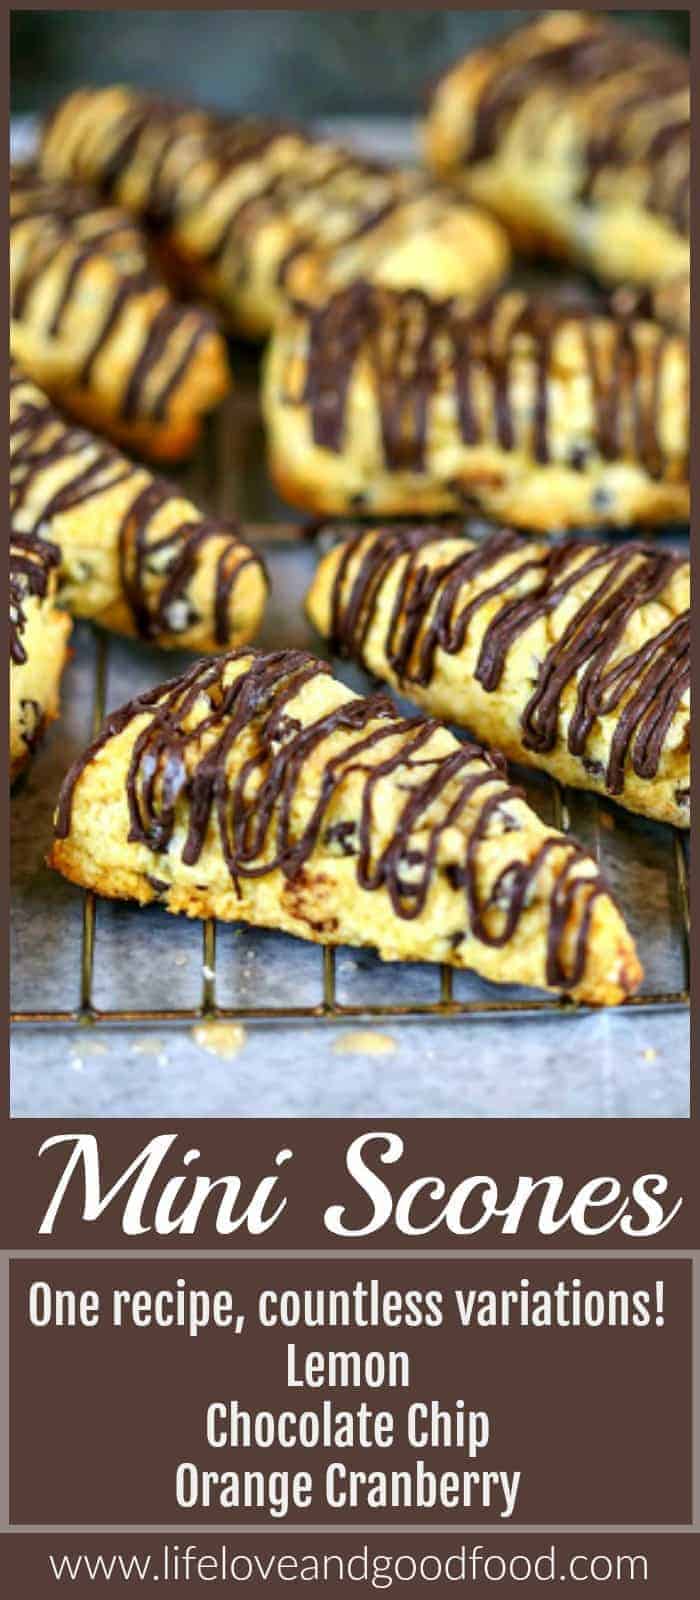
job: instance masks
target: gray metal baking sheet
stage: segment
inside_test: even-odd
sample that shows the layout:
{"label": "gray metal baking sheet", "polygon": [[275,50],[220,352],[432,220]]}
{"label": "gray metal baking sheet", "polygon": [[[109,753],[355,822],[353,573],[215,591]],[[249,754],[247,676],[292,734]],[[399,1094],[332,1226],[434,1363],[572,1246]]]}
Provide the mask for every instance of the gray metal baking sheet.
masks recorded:
{"label": "gray metal baking sheet", "polygon": [[[342,950],[335,957],[335,999],[359,1013],[341,1021],[253,1021],[201,1032],[197,1022],[24,1026],[14,1031],[11,1058],[13,1116],[181,1116],[686,1117],[688,1113],[688,1014],[682,1009],[626,1008],[617,1012],[412,1019],[367,1016],[376,1006],[419,1008],[441,1000],[441,977],[438,968],[381,963],[370,951]],[[12,801],[12,1009],[19,1012],[74,1011],[80,1006],[83,896],[43,865],[61,775],[90,736],[97,653],[106,646],[106,709],[185,666],[187,661],[114,637],[103,642],[85,625],[75,629],[73,659],[64,681],[62,715]],[[569,826],[601,859],[635,934],[646,970],[643,996],[683,991],[687,977],[676,839],[671,830],[631,817],[611,805],[568,791]],[[198,1010],[209,974],[202,926],[150,909],[100,902],[96,905],[91,1000],[98,1011]],[[257,356],[239,347],[232,352],[237,388],[210,426],[196,459],[180,476],[209,508],[259,525],[291,520],[267,481],[257,394]],[[216,1003],[230,1011],[315,1007],[323,997],[324,961],[320,950],[274,932],[229,925],[216,931]],[[270,647],[302,646],[326,653],[303,616],[303,599],[316,562],[312,543],[291,537],[265,546],[273,588],[261,642]],[[529,997],[462,973],[452,975],[453,1000],[491,1005]],[[411,147],[406,126],[353,125],[351,133],[370,150],[402,155]],[[523,777],[532,801],[545,817],[554,820],[555,787],[535,773]],[[357,668],[334,664],[355,688],[369,685]]]}

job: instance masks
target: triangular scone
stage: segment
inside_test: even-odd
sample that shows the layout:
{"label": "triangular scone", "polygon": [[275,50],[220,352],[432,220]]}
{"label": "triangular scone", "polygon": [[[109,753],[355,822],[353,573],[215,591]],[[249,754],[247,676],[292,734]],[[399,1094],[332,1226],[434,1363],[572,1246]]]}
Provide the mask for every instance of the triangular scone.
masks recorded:
{"label": "triangular scone", "polygon": [[59,800],[50,863],[73,881],[109,896],[160,902],[170,910],[278,928],[319,943],[373,945],[385,959],[438,960],[473,969],[490,980],[565,990],[581,1002],[617,1004],[637,988],[642,973],[631,936],[594,860],[575,842],[543,824],[509,783],[500,763],[428,719],[404,719],[385,695],[362,699],[333,678],[327,665],[302,652],[261,653],[241,650],[196,667],[111,714],[97,739],[66,777]]}
{"label": "triangular scone", "polygon": [[67,657],[67,643],[71,628],[70,618],[55,605],[59,553],[54,545],[33,536],[23,536],[11,530],[9,575],[10,671],[10,780],[14,781],[27,764],[46,726],[58,713],[60,680]]}
{"label": "triangular scone", "polygon": [[550,542],[499,529],[476,542],[446,528],[427,524],[366,530],[329,550],[321,562],[307,598],[309,615],[322,636],[433,715],[459,725],[516,760],[546,769],[565,784],[609,795],[630,810],[683,827],[690,822],[690,573],[688,560],[676,552],[639,541],[608,544],[576,538]]}
{"label": "triangular scone", "polygon": [[201,307],[176,302],[165,283],[154,274],[148,241],[132,218],[86,191],[39,177],[32,169],[20,169],[11,175],[10,254],[11,350],[29,374],[68,411],[130,448],[158,461],[178,460],[192,451],[200,432],[202,418],[228,392],[230,381],[225,343],[212,315]]}
{"label": "triangular scone", "polygon": [[113,446],[84,429],[68,423],[13,362],[10,375],[10,504],[13,527],[25,534],[38,534],[59,546],[59,599],[75,616],[89,618],[114,631],[141,637],[164,648],[215,651],[248,641],[255,634],[263,612],[268,585],[262,560],[242,541],[235,523],[205,516],[178,486],[153,476],[147,468],[133,464]]}

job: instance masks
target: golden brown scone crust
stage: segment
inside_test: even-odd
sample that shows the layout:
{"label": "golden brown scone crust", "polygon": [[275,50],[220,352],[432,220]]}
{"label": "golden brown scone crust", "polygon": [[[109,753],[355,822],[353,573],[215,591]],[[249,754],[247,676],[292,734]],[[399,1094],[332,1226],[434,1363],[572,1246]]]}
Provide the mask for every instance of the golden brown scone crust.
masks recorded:
{"label": "golden brown scone crust", "polygon": [[60,796],[50,863],[71,880],[105,895],[160,902],[170,910],[278,928],[319,943],[372,945],[386,959],[443,960],[491,979],[566,990],[578,1001],[613,1005],[634,991],[642,975],[633,942],[591,856],[537,819],[494,760],[433,722],[402,718],[383,694],[364,701],[331,677],[328,666],[301,652],[263,653],[240,651],[207,663],[111,715],[98,739],[67,776]]}
{"label": "golden brown scone crust", "polygon": [[689,561],[640,543],[605,545],[574,539],[555,545],[500,530],[477,543],[434,527],[413,527],[364,531],[329,551],[322,559],[307,598],[308,615],[324,638],[435,716],[460,725],[515,760],[543,768],[565,784],[607,794],[632,811],[682,827],[688,826],[690,785]]}
{"label": "golden brown scone crust", "polygon": [[253,119],[219,118],[202,111],[170,104],[122,87],[73,92],[57,109],[44,132],[41,156],[42,169],[51,177],[87,180],[154,225],[167,267],[223,309],[232,328],[253,338],[266,337],[290,295],[317,299],[329,285],[347,283],[359,274],[396,287],[417,285],[437,295],[466,294],[476,301],[495,287],[507,270],[509,250],[502,226],[462,197],[427,180],[425,174],[381,166],[296,128]]}
{"label": "golden brown scone crust", "polygon": [[687,60],[610,22],[604,15],[553,9],[513,33],[470,54],[446,73],[433,93],[425,130],[425,152],[432,171],[455,181],[502,219],[520,248],[544,251],[584,266],[605,282],[656,286],[689,272],[689,80]]}
{"label": "golden brown scone crust", "polygon": [[10,241],[11,305],[11,351],[29,375],[70,412],[120,442],[158,460],[177,460],[191,451],[199,434],[203,415],[222,399],[230,385],[225,343],[209,311],[177,303],[154,272],[144,235],[126,213],[69,184],[47,181],[31,169],[19,169],[12,174]]}
{"label": "golden brown scone crust", "polygon": [[59,599],[77,617],[87,617],[116,632],[143,637],[163,647],[213,652],[252,639],[261,620],[268,588],[263,563],[242,540],[234,524],[205,516],[179,489],[134,464],[104,440],[64,420],[37,387],[13,363],[10,390],[10,478],[12,526],[25,533],[39,533],[60,548]]}
{"label": "golden brown scone crust", "polygon": [[10,782],[14,782],[28,763],[47,725],[58,716],[60,679],[67,659],[67,644],[71,629],[70,617],[56,607],[57,568],[59,553],[48,541],[31,536],[23,536],[10,530],[10,682],[9,686],[10,764]]}
{"label": "golden brown scone crust", "polygon": [[534,299],[518,291],[506,291],[478,314],[465,313],[457,302],[432,303],[417,292],[396,293],[359,283],[331,297],[321,309],[296,308],[277,328],[266,357],[264,400],[270,471],[281,493],[292,503],[321,514],[414,515],[453,512],[475,504],[497,520],[542,532],[571,528],[684,520],[688,513],[688,342],[653,323]]}

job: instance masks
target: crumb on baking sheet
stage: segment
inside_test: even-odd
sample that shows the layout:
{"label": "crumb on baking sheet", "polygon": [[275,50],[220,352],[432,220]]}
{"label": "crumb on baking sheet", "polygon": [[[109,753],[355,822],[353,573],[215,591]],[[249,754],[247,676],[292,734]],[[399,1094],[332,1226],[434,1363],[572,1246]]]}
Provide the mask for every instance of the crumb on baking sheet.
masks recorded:
{"label": "crumb on baking sheet", "polygon": [[230,1059],[237,1055],[243,1047],[247,1037],[245,1028],[240,1024],[232,1024],[216,1022],[210,1022],[197,1025],[191,1031],[192,1038],[199,1047],[223,1059]]}
{"label": "crumb on baking sheet", "polygon": [[352,1032],[342,1033],[334,1042],[333,1047],[334,1053],[345,1054],[389,1055],[396,1050],[396,1041],[389,1035],[367,1030],[357,1030]]}

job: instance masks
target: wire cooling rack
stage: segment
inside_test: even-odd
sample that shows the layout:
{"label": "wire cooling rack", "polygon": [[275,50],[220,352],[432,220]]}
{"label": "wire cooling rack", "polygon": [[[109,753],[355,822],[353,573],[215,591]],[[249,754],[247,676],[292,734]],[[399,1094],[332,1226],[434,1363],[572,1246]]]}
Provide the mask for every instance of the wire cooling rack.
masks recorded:
{"label": "wire cooling rack", "polygon": [[[50,1004],[21,1004],[11,1013],[14,1026],[125,1025],[189,1026],[210,1020],[280,1023],[423,1019],[458,1020],[501,1017],[547,1017],[584,1011],[565,999],[495,986],[446,966],[402,969],[364,952],[349,951],[305,946],[283,934],[265,934],[257,968],[265,993],[261,998],[254,984],[231,988],[232,929],[210,920],[198,925],[170,916],[160,908],[117,908],[58,881],[52,933],[43,921],[40,898],[17,937],[15,959],[24,1001],[28,987],[20,982],[24,950],[31,948],[36,962],[38,940],[60,952],[60,996],[52,983]],[[631,817],[593,795],[564,790],[543,775],[522,773],[530,803],[555,826],[574,833],[598,855],[635,933],[647,974],[640,993],[624,1003],[636,1012],[680,1009],[688,1005],[689,926],[686,840],[680,832]],[[86,735],[100,727],[106,710],[144,685],[140,648],[84,627],[80,630],[76,653],[83,680]],[[291,574],[301,594],[314,561],[313,549],[291,528],[256,530],[272,572],[277,608],[268,619],[266,643],[312,643],[298,631],[304,625],[289,599]],[[148,990],[182,986],[172,968],[167,982],[157,974],[179,936],[188,940],[189,986],[185,1004],[149,1003]],[[239,971],[253,955],[260,931],[238,926],[235,956]],[[126,1004],[119,994],[123,967],[139,968],[139,1002]],[[147,663],[154,681],[172,671],[154,651]],[[57,778],[68,762],[55,745],[52,759]],[[47,828],[56,787],[43,805],[43,827]],[[76,900],[82,901],[78,927],[69,928],[68,917],[76,921]],[[357,670],[340,666],[340,671],[358,685]],[[289,970],[302,951],[299,981]],[[42,871],[36,862],[24,885]],[[285,620],[294,637],[284,636]],[[350,990],[344,975],[351,968]]]}

